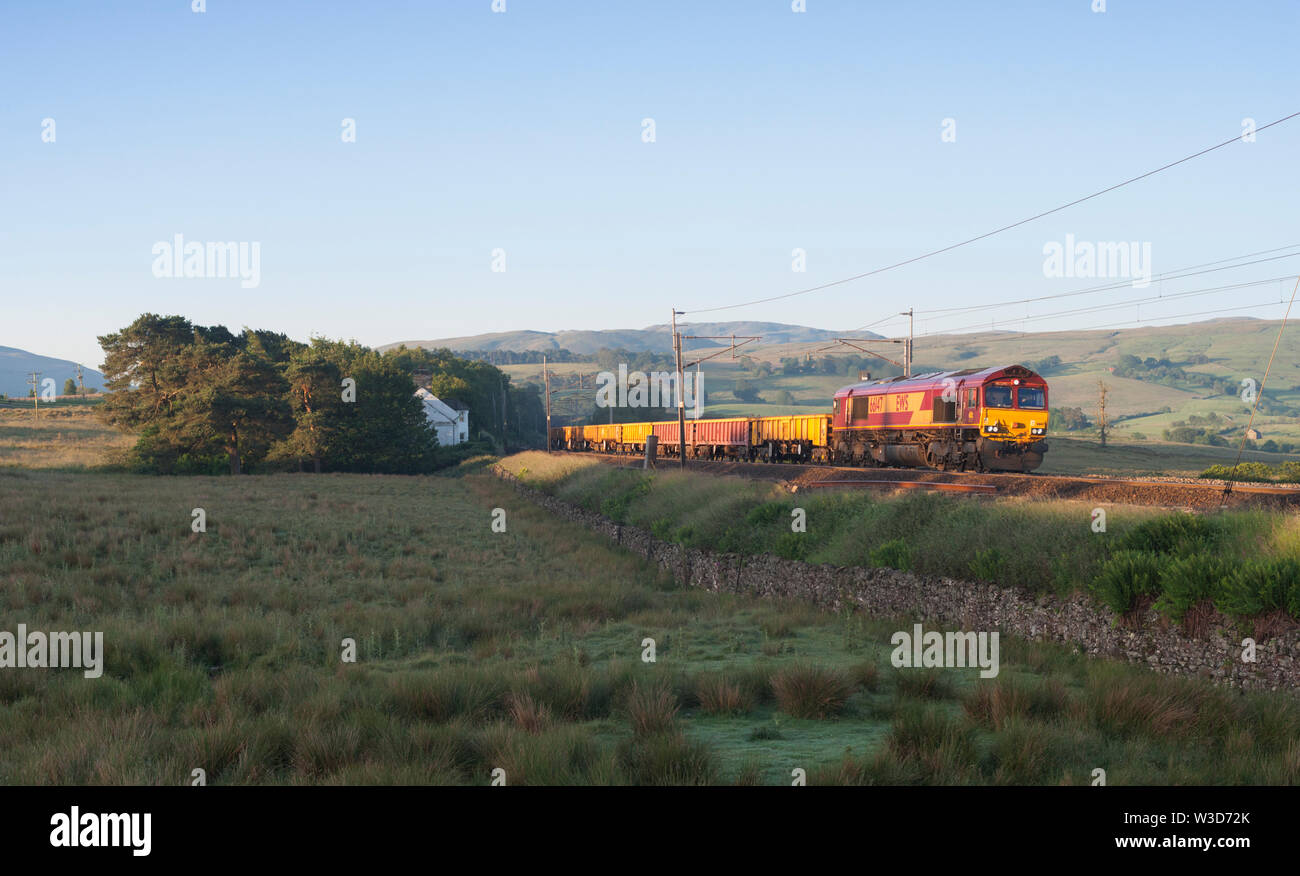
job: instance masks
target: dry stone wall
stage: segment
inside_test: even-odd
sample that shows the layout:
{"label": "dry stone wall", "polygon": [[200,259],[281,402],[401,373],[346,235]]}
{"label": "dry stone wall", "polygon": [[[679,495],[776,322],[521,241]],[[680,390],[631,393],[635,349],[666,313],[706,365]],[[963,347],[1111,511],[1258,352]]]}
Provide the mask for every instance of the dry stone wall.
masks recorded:
{"label": "dry stone wall", "polygon": [[1049,595],[1034,596],[1012,589],[948,578],[923,576],[890,569],[815,565],[768,555],[748,556],[702,550],[660,540],[644,529],[618,524],[601,515],[573,506],[523,483],[502,468],[493,469],[519,492],[558,516],[580,524],[668,570],[679,582],[711,591],[803,600],[831,610],[854,604],[875,617],[907,617],[949,630],[998,631],[1027,639],[1071,644],[1089,655],[1142,663],[1157,671],[1204,678],[1242,688],[1300,691],[1300,631],[1292,630],[1257,643],[1255,663],[1243,661],[1242,636],[1228,629],[1217,629],[1201,638],[1191,638],[1149,609],[1135,627],[1117,625],[1114,613],[1081,594],[1065,599]]}

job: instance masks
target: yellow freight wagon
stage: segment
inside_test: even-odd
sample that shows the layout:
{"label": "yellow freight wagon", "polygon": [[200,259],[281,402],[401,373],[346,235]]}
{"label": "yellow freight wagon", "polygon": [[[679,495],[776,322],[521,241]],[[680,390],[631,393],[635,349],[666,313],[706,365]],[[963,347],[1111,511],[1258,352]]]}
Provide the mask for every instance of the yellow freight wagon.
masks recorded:
{"label": "yellow freight wagon", "polygon": [[619,444],[622,424],[599,424],[582,426],[583,438],[589,447],[605,451],[612,450]]}
{"label": "yellow freight wagon", "polygon": [[828,457],[828,447],[831,417],[827,414],[752,418],[750,422],[750,448],[754,458],[769,461],[825,461]]}
{"label": "yellow freight wagon", "polygon": [[651,432],[653,424],[649,422],[641,423],[622,424],[621,442],[630,450],[643,449],[647,437]]}

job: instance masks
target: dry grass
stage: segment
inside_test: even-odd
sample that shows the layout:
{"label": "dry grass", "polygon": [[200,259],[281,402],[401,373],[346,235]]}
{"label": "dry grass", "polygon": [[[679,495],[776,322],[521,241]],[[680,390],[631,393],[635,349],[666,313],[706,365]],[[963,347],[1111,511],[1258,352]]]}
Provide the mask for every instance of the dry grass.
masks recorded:
{"label": "dry grass", "polygon": [[700,707],[705,713],[717,715],[735,715],[750,711],[753,707],[753,697],[741,684],[723,676],[703,675],[697,679],[695,691]]}
{"label": "dry grass", "polygon": [[627,697],[626,712],[634,735],[640,737],[676,730],[679,707],[676,697],[667,685],[660,683],[646,683],[636,682],[632,687]]}
{"label": "dry grass", "polygon": [[31,410],[0,408],[0,466],[14,466],[29,469],[53,469],[76,470],[92,469],[111,465],[133,445],[134,437],[101,423],[90,406],[59,408],[41,409],[39,419],[34,419]]}
{"label": "dry grass", "polygon": [[825,718],[841,713],[855,686],[843,671],[807,664],[799,664],[782,670],[774,674],[771,681],[772,690],[780,709],[790,715],[801,718]]}

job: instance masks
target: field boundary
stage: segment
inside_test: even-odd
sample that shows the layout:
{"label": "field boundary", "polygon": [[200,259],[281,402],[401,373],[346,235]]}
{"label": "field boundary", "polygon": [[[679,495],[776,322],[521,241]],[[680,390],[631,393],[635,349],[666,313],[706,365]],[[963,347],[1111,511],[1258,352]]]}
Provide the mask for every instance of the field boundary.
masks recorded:
{"label": "field boundary", "polygon": [[645,529],[619,524],[597,513],[570,504],[530,486],[496,464],[491,471],[531,501],[562,517],[577,523],[660,566],[682,584],[711,591],[806,601],[829,611],[854,605],[877,617],[914,617],[925,622],[953,625],[962,631],[1001,631],[1025,639],[1072,644],[1088,655],[1142,664],[1162,673],[1201,678],[1244,689],[1300,692],[1300,663],[1294,656],[1300,643],[1300,629],[1257,641],[1255,663],[1244,662],[1241,640],[1233,630],[1221,627],[1193,639],[1148,608],[1136,626],[1118,625],[1116,614],[1080,593],[1066,599],[1050,595],[1032,596],[1013,589],[943,577],[924,576],[887,568],[844,567],[787,560],[773,555],[747,556],[688,547],[659,539]]}

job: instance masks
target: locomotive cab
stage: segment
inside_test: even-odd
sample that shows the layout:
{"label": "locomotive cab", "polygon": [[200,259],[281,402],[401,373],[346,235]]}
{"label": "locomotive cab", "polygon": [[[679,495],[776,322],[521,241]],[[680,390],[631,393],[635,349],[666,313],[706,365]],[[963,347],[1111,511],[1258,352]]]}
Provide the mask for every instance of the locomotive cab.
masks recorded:
{"label": "locomotive cab", "polygon": [[1010,366],[985,381],[980,389],[982,402],[977,420],[979,427],[978,451],[987,464],[998,469],[1029,471],[1039,466],[1047,449],[1045,438],[1049,416],[1046,381],[1023,366]]}

